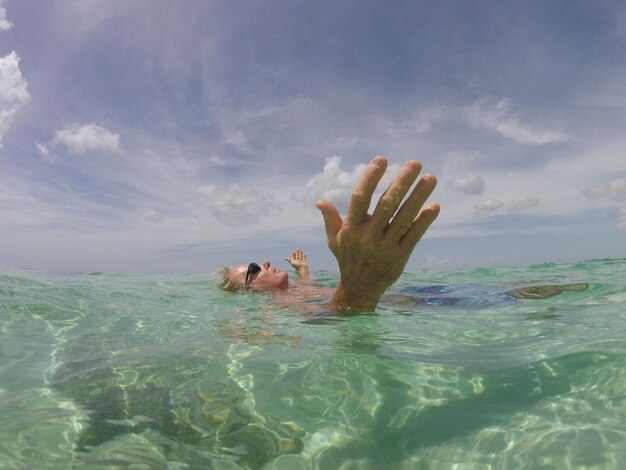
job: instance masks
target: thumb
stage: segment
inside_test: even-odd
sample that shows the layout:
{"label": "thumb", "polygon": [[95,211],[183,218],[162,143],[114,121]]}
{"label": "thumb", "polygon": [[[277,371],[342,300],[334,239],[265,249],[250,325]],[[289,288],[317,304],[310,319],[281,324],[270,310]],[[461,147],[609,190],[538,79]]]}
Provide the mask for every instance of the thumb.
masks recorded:
{"label": "thumb", "polygon": [[326,234],[329,242],[334,239],[344,223],[336,207],[331,202],[324,200],[320,200],[315,203],[317,208],[321,211],[324,221]]}

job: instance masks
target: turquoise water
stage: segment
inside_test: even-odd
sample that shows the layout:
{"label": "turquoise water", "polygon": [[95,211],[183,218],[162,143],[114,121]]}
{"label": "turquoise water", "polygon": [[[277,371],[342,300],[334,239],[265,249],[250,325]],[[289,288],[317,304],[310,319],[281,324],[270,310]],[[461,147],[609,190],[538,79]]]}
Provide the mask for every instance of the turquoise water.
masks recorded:
{"label": "turquoise water", "polygon": [[[464,289],[469,285],[474,296],[533,283],[590,283],[586,292],[567,292],[549,299],[494,302],[486,306],[381,305],[375,314],[349,318],[309,316],[295,310],[274,307],[269,294],[229,294],[216,289],[213,275],[142,275],[86,274],[54,275],[7,269],[0,269],[0,468],[87,468],[344,469],[501,468],[622,468],[626,459],[626,260],[599,260],[565,265],[548,264],[524,268],[405,273],[395,288],[441,285]],[[317,280],[330,286],[337,281],[336,274],[320,272]]]}

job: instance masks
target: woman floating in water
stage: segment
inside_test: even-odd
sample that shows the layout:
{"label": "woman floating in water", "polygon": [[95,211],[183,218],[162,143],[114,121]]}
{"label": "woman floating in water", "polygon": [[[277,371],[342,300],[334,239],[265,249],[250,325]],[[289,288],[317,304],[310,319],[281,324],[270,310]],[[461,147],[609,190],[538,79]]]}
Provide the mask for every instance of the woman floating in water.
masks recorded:
{"label": "woman floating in water", "polygon": [[[235,291],[245,289],[274,292],[276,300],[287,305],[303,304],[307,299],[330,296],[329,308],[347,314],[373,311],[386,290],[398,279],[415,247],[439,214],[439,203],[427,201],[436,186],[437,180],[432,174],[423,174],[403,204],[402,201],[417,178],[423,166],[417,161],[411,159],[404,166],[379,200],[372,214],[367,213],[373,194],[387,167],[387,160],[379,155],[370,162],[353,191],[345,218],[341,217],[337,209],[331,202],[323,200],[317,201],[316,206],[322,213],[329,247],[339,264],[340,280],[336,289],[330,291],[323,287],[306,284],[309,278],[308,265],[305,254],[300,250],[295,250],[287,261],[295,268],[298,275],[297,289],[289,289],[288,273],[272,267],[269,262],[244,264],[222,267],[220,271],[223,277],[221,286],[224,290]],[[567,290],[584,290],[587,286],[583,284],[561,286],[553,285],[534,286],[510,290],[504,293],[512,298],[547,298]]]}

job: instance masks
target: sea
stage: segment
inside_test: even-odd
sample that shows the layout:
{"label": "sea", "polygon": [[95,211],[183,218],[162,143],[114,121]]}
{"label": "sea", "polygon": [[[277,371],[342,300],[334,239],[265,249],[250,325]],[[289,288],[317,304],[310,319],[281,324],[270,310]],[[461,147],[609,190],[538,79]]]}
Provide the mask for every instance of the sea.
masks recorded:
{"label": "sea", "polygon": [[[534,469],[626,469],[626,259],[605,259],[566,264],[544,264],[521,267],[404,273],[392,289],[410,300],[403,302],[382,302],[374,313],[347,317],[328,312],[276,306],[270,294],[222,292],[213,273],[156,275],[101,273],[54,274],[0,267],[0,469],[279,469],[283,470]],[[497,295],[512,288],[544,284],[561,284],[586,283],[589,288],[544,299],[514,299]],[[321,271],[312,276],[319,284],[332,287],[339,281],[336,273]],[[467,299],[462,302],[438,301],[448,297]]]}

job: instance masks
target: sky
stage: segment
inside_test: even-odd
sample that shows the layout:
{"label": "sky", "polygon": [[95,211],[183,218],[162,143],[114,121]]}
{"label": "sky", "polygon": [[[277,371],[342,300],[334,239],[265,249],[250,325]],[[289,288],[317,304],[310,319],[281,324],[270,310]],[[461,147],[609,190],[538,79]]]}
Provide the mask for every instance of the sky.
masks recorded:
{"label": "sky", "polygon": [[343,210],[364,166],[376,155],[386,155],[390,163],[381,191],[407,159],[421,160],[425,172],[436,174],[439,184],[432,198],[441,204],[440,216],[413,253],[406,270],[515,266],[626,257],[626,3],[617,1],[327,1],[224,1],[0,0],[0,266],[60,272],[211,272],[222,264],[269,261],[284,269],[291,249],[305,249],[312,269],[336,270],[336,263],[327,248],[322,219],[313,201],[328,198]]}

